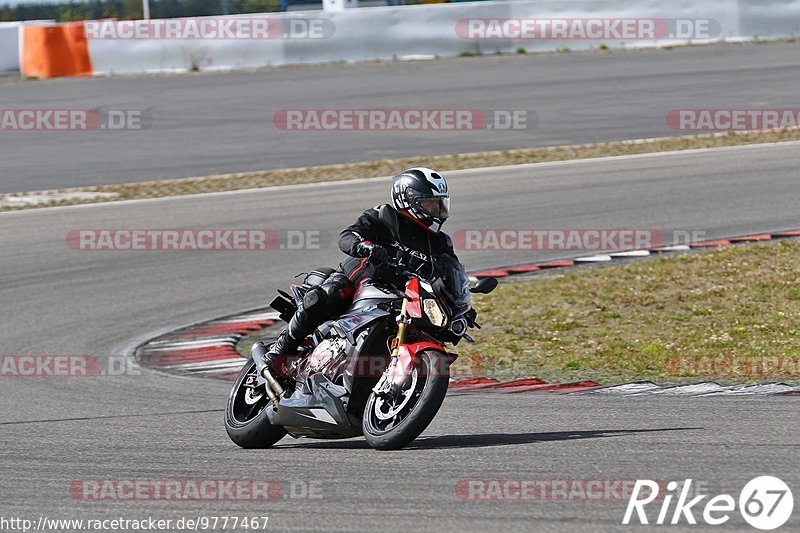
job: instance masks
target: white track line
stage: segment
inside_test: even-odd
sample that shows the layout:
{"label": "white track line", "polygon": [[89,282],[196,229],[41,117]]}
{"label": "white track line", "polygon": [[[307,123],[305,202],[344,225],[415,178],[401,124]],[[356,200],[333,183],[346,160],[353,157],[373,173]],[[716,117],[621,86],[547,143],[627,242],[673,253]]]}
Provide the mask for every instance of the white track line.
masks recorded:
{"label": "white track line", "polygon": [[584,392],[578,391],[571,394],[597,394],[620,395],[626,395],[660,389],[661,387],[651,382],[636,382],[634,383],[630,383],[606,387]]}
{"label": "white track line", "polygon": [[142,348],[158,351],[177,351],[187,349],[195,349],[219,346],[219,347],[236,345],[240,337],[226,337],[224,338],[204,338],[188,341],[161,341],[158,343],[148,343]]}
{"label": "white track line", "polygon": [[688,245],[675,245],[673,246],[669,246],[653,249],[653,252],[667,252],[684,251],[688,251],[692,248]]}
{"label": "white track line", "polygon": [[230,324],[243,322],[275,320],[279,319],[279,313],[272,311],[270,312],[262,312],[251,314],[238,315],[234,317],[220,320],[214,320],[209,324]]}
{"label": "white track line", "polygon": [[572,260],[575,262],[583,263],[596,262],[607,262],[612,260],[612,255],[599,254],[598,255],[579,257]]}
{"label": "white track line", "polygon": [[772,395],[800,391],[800,387],[794,387],[781,383],[769,383],[749,385],[729,386],[722,386],[713,382],[706,382],[684,385],[663,387],[651,382],[636,382],[606,387],[590,391],[577,391],[570,394],[595,394],[636,396],[659,395],[676,397],[738,396],[757,395]]}
{"label": "white track line", "polygon": [[648,250],[633,250],[631,251],[615,252],[607,254],[614,258],[642,257],[648,256],[652,253]]}
{"label": "white track line", "polygon": [[768,383],[766,384],[760,384],[734,387],[715,393],[702,394],[701,396],[721,394],[722,395],[740,396],[745,395],[768,394],[778,394],[795,391],[795,388],[781,383]]}
{"label": "white track line", "polygon": [[[581,165],[633,159],[644,159],[729,151],[756,150],[767,147],[800,146],[800,141],[785,141],[774,143],[766,143],[704,148],[636,154],[533,163],[455,170],[446,172],[448,177],[455,177],[465,174],[490,174],[498,172],[553,167],[568,165]],[[315,183],[299,184],[225,191],[166,197],[125,200],[113,202],[103,202],[65,206],[44,207],[19,211],[0,212],[0,216],[29,216],[33,213],[54,212],[67,209],[95,208],[100,206],[121,205],[130,205],[148,202],[181,201],[191,199],[259,193],[326,187],[387,181],[390,177],[364,178],[349,180],[327,181]]]}
{"label": "white track line", "polygon": [[171,365],[158,366],[157,369],[162,370],[179,370],[189,372],[198,373],[202,372],[207,373],[222,371],[233,369],[238,370],[247,360],[241,356],[236,358],[224,359],[212,361]]}

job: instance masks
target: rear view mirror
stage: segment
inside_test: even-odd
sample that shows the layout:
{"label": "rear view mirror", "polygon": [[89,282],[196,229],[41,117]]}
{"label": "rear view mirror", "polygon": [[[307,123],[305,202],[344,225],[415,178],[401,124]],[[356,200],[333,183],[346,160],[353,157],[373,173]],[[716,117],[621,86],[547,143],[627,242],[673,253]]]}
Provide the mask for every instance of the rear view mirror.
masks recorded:
{"label": "rear view mirror", "polygon": [[498,279],[491,277],[481,279],[481,280],[477,282],[476,286],[470,289],[470,293],[486,294],[490,293],[496,288],[498,284]]}

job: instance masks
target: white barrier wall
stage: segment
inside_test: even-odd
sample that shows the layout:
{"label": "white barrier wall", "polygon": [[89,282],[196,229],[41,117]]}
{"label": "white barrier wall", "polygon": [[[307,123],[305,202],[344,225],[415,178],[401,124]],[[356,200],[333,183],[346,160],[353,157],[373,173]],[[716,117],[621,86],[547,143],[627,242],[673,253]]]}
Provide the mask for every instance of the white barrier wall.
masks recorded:
{"label": "white barrier wall", "polygon": [[739,0],[740,28],[740,34],[748,36],[753,36],[764,39],[793,37],[800,35],[800,17],[798,13],[800,9],[800,0]]}
{"label": "white barrier wall", "polygon": [[0,22],[0,72],[13,71],[19,71],[20,67],[19,46],[19,22]]}
{"label": "white barrier wall", "polygon": [[[409,56],[429,55],[445,57],[468,53],[512,52],[520,47],[533,52],[555,51],[566,47],[573,51],[595,48],[647,47],[767,38],[786,38],[800,33],[800,0],[517,0],[501,1],[350,9],[339,12],[310,11],[247,16],[281,21],[285,25],[298,18],[308,24],[321,21],[328,30],[324,38],[294,38],[223,40],[159,40],[89,39],[89,51],[95,74],[231,69],[341,61],[387,60]],[[715,30],[710,38],[675,38],[618,40],[544,39],[494,40],[466,38],[455,30],[459,20],[480,18],[593,19],[603,18],[626,19],[712,19]]]}
{"label": "white barrier wall", "polygon": [[[88,40],[90,57],[95,74],[119,74],[149,72],[184,72],[190,70],[223,70],[260,67],[286,64],[283,60],[283,42],[277,39],[273,40]],[[272,14],[252,15],[262,17],[272,17]]]}
{"label": "white barrier wall", "polygon": [[34,20],[36,21],[14,22],[0,22],[0,72],[20,71],[21,48],[21,44],[20,28],[25,25],[54,24],[53,20]]}

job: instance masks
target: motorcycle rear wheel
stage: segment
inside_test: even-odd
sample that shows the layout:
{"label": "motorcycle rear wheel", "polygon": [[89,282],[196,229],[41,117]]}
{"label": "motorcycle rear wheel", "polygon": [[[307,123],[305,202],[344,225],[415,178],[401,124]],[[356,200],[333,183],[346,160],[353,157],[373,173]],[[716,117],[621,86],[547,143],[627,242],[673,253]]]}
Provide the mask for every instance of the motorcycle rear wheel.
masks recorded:
{"label": "motorcycle rear wheel", "polygon": [[231,440],[240,447],[250,449],[269,448],[283,438],[286,434],[286,430],[281,426],[273,425],[268,418],[268,410],[272,408],[271,402],[264,391],[248,387],[243,384],[249,375],[255,376],[255,363],[250,359],[243,367],[236,379],[228,399],[225,417],[225,425],[227,433]]}
{"label": "motorcycle rear wheel", "polygon": [[402,397],[395,402],[386,401],[372,393],[367,401],[362,422],[362,428],[365,439],[370,446],[379,450],[396,450],[404,447],[418,437],[428,426],[436,415],[445,397],[449,384],[449,362],[446,355],[438,351],[427,350],[417,354],[411,382],[403,392]]}

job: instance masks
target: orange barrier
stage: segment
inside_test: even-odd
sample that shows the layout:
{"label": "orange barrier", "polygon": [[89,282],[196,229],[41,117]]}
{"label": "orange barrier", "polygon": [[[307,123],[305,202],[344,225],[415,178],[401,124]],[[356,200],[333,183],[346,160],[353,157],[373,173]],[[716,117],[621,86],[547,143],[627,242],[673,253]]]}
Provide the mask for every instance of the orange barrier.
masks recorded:
{"label": "orange barrier", "polygon": [[43,78],[50,78],[64,76],[91,76],[93,72],[83,22],[46,26],[22,26],[22,46],[21,71],[25,76]]}

